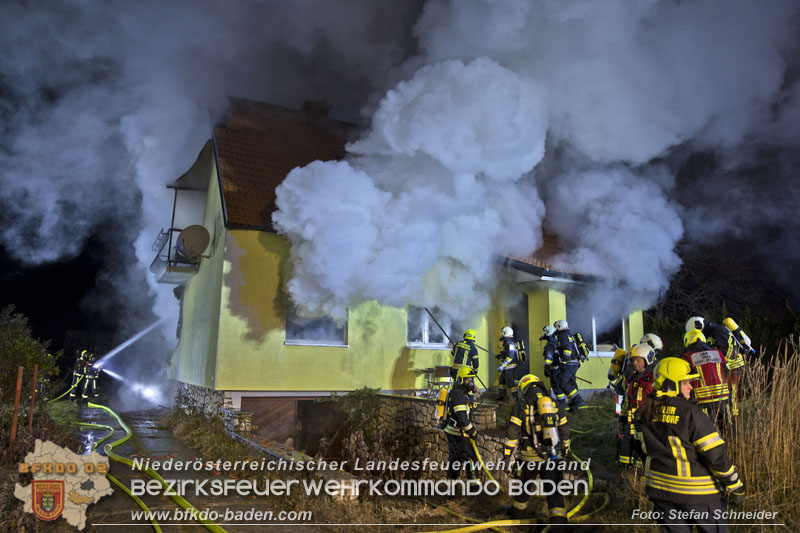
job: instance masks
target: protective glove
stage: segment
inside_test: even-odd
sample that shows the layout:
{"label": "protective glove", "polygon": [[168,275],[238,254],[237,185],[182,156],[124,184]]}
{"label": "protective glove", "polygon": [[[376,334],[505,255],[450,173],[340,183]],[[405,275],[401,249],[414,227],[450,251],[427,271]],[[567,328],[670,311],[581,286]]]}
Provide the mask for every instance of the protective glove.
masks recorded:
{"label": "protective glove", "polygon": [[548,365],[547,364],[544,368],[544,376],[549,378],[551,375],[551,367]]}
{"label": "protective glove", "polygon": [[477,431],[475,427],[473,426],[471,429],[466,432],[466,436],[474,440],[475,439],[477,435]]}
{"label": "protective glove", "polygon": [[503,371],[505,367],[503,365],[499,365],[497,368],[497,372],[501,372]]}
{"label": "protective glove", "polygon": [[607,390],[611,390],[613,386],[613,382],[611,381],[609,381],[606,388]]}
{"label": "protective glove", "polygon": [[735,490],[728,493],[728,504],[732,507],[736,508],[740,508],[744,504],[745,500],[745,491],[743,486],[741,486]]}

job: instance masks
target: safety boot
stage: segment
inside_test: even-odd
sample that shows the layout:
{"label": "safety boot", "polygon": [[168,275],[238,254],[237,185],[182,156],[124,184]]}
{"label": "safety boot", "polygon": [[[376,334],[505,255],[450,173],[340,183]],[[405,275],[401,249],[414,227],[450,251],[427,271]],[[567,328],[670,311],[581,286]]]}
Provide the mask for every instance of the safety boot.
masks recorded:
{"label": "safety boot", "polygon": [[568,411],[573,412],[585,406],[585,401],[580,394],[576,394],[573,398],[569,403]]}

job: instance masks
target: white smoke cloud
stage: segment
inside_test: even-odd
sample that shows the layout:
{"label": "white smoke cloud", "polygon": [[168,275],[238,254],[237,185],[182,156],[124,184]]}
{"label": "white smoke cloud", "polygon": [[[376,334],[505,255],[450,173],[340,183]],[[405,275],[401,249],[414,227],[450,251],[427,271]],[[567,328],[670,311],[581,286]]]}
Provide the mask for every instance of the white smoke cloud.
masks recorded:
{"label": "white smoke cloud", "polygon": [[[319,251],[300,232],[301,225],[288,210],[316,211],[316,227],[325,227],[325,209],[279,194],[278,227],[291,238],[296,266],[290,288],[294,300],[309,312],[325,312],[341,317],[345,306],[370,297],[391,304],[427,302],[435,292],[438,304],[458,314],[487,307],[493,255],[529,254],[538,244],[542,218],[571,251],[558,258],[559,265],[608,278],[587,300],[587,305],[604,312],[606,324],[632,309],[652,304],[681,265],[675,249],[684,232],[681,217],[687,215],[674,188],[676,168],[660,163],[676,149],[731,150],[752,139],[781,95],[786,69],[784,51],[796,36],[791,23],[798,9],[790,2],[776,2],[755,10],[751,2],[544,2],[486,1],[428,1],[414,31],[421,51],[402,66],[407,79],[385,94],[364,137],[350,146],[349,166],[366,169],[368,187],[395,195],[386,203],[360,204],[360,191],[341,188],[340,205],[356,207],[363,216],[402,227],[406,220],[393,207],[415,193],[423,174],[426,188],[442,187],[457,205],[454,178],[464,173],[488,192],[475,225],[453,223],[454,212],[418,208],[415,222],[435,229],[425,250],[410,239],[397,243],[383,231],[371,232],[360,261],[346,269],[349,274],[315,284],[313,294],[307,288],[320,270],[336,271],[341,262],[334,250]],[[399,249],[399,257],[417,257],[414,268],[370,269],[382,248]],[[476,242],[470,254],[480,268],[462,268],[464,258],[454,262],[442,240],[446,232],[447,243]],[[332,180],[341,164],[315,165],[315,180]],[[421,162],[432,158],[447,170],[421,172],[414,161]],[[500,191],[524,201],[510,204],[497,201]],[[546,132],[549,149],[543,160],[538,142]],[[531,124],[544,128],[531,137],[524,134]],[[302,173],[296,170],[283,187],[288,189]],[[391,287],[390,296],[365,286]],[[359,227],[347,231],[359,241]],[[357,290],[349,287],[349,279],[358,279]]]}
{"label": "white smoke cloud", "polygon": [[[340,316],[347,306],[372,297],[391,304],[439,305],[458,318],[487,307],[494,255],[525,255],[538,246],[543,222],[572,247],[564,262],[626,282],[615,298],[624,303],[660,292],[677,266],[674,249],[681,233],[678,216],[694,235],[727,231],[733,218],[744,236],[751,231],[750,198],[775,202],[767,214],[779,224],[797,190],[782,195],[774,184],[791,176],[792,165],[781,157],[770,189],[754,178],[755,161],[772,148],[787,152],[798,140],[797,3],[784,0],[757,5],[745,0],[691,2],[657,1],[448,1],[400,2],[304,0],[280,2],[202,0],[192,2],[6,3],[0,23],[0,196],[3,246],[18,259],[33,264],[76,256],[90,237],[113,227],[120,260],[102,281],[103,298],[132,308],[131,315],[177,316],[170,286],[157,286],[146,274],[156,233],[168,223],[172,195],[163,187],[189,168],[230,95],[296,107],[305,99],[327,100],[336,116],[352,119],[362,107],[371,127],[352,147],[348,161],[295,170],[282,188],[277,223],[293,241],[294,275],[289,287],[301,308]],[[721,214],[690,204],[672,175],[686,163],[677,153],[714,152],[721,162],[707,183],[739,191],[737,205]],[[788,233],[788,255],[797,256],[797,238]],[[150,322],[150,316],[129,323],[134,330]]]}
{"label": "white smoke cloud", "polygon": [[307,313],[325,313],[343,321],[347,305],[374,299],[390,305],[432,305],[465,319],[488,306],[488,289],[494,284],[492,266],[496,250],[524,254],[540,244],[541,204],[530,184],[516,184],[543,156],[546,127],[545,115],[535,84],[485,58],[469,62],[445,61],[420,69],[410,81],[400,83],[381,100],[368,133],[347,148],[354,156],[346,162],[316,163],[293,171],[276,191],[279,210],[272,216],[277,228],[292,240],[293,278],[288,287],[294,301]]}

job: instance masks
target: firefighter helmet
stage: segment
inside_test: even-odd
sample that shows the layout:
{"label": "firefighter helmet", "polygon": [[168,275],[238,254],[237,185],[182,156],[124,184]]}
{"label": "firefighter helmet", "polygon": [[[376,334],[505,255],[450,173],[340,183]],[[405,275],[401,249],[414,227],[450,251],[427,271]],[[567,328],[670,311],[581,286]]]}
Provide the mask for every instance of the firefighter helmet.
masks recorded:
{"label": "firefighter helmet", "polygon": [[691,330],[695,329],[703,331],[705,325],[704,318],[700,316],[693,316],[687,320],[685,326],[685,330],[687,333]]}
{"label": "firefighter helmet", "polygon": [[546,336],[551,336],[555,334],[556,330],[555,326],[550,325],[546,325],[543,327],[543,331]]}
{"label": "firefighter helmet", "polygon": [[660,337],[652,333],[647,333],[641,338],[640,343],[646,343],[655,350],[659,350],[663,349],[663,342]]}
{"label": "firefighter helmet", "polygon": [[476,334],[474,329],[468,329],[464,331],[463,337],[464,339],[474,341],[476,337]]}
{"label": "firefighter helmet", "polygon": [[706,342],[706,338],[700,329],[690,329],[684,336],[684,346],[687,347],[694,343],[698,341]]}
{"label": "firefighter helmet", "polygon": [[567,321],[563,319],[555,321],[554,326],[557,331],[561,331],[565,330],[569,328]]}
{"label": "firefighter helmet", "polygon": [[646,365],[649,365],[653,363],[655,359],[655,354],[654,350],[651,346],[646,343],[642,343],[633,347],[630,354],[629,358],[635,358],[639,357],[645,359]]}
{"label": "firefighter helmet", "polygon": [[657,364],[654,370],[654,380],[653,387],[658,397],[667,396],[674,397],[678,395],[679,391],[679,382],[686,380],[691,380],[700,378],[698,373],[692,374],[689,362],[681,358],[673,357],[666,357]]}
{"label": "firefighter helmet", "polygon": [[455,382],[456,385],[463,385],[466,379],[471,378],[475,378],[477,375],[471,367],[463,367],[458,370]]}
{"label": "firefighter helmet", "polygon": [[514,333],[512,328],[508,326],[506,326],[501,329],[501,336],[504,337],[513,337]]}
{"label": "firefighter helmet", "polygon": [[528,387],[533,384],[540,382],[539,378],[532,374],[527,374],[520,379],[518,385],[518,390],[521,392],[519,393],[524,395]]}

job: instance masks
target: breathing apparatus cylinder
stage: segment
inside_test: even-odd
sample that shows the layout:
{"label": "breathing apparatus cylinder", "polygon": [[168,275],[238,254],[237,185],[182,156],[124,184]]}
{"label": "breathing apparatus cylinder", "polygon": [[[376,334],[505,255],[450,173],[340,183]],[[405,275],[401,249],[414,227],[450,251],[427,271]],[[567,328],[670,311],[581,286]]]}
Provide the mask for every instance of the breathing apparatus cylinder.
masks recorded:
{"label": "breathing apparatus cylinder", "polygon": [[617,348],[613,356],[609,367],[608,376],[608,381],[613,381],[620,373],[622,369],[625,359],[626,351],[622,348]]}
{"label": "breathing apparatus cylinder", "polygon": [[580,359],[582,362],[587,360],[589,355],[589,350],[580,332],[576,332],[574,336],[575,341],[578,349]]}
{"label": "breathing apparatus cylinder", "polygon": [[[553,459],[557,458],[557,454],[556,447],[559,443],[558,426],[558,415],[557,410],[551,398],[542,395],[538,400],[537,408],[541,419],[542,437],[545,455],[549,458]],[[535,432],[535,423],[531,427]]]}
{"label": "breathing apparatus cylinder", "polygon": [[440,389],[437,398],[437,402],[435,410],[435,426],[433,427],[442,428],[446,423],[445,419],[446,413],[447,401],[450,390],[450,386],[445,386]]}
{"label": "breathing apparatus cylinder", "polygon": [[732,318],[728,317],[723,320],[723,325],[727,327],[732,333],[737,341],[745,352],[751,353],[754,352],[750,338],[738,325]]}

